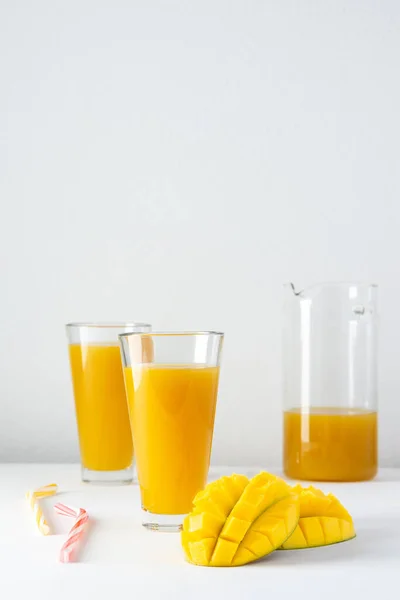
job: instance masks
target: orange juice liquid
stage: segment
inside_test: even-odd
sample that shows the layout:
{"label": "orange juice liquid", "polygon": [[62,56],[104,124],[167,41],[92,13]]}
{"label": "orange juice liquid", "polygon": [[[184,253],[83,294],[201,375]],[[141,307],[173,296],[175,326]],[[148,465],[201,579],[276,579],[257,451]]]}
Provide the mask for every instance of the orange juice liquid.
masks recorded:
{"label": "orange juice liquid", "polygon": [[219,373],[219,367],[199,367],[180,365],[145,365],[125,369],[125,376],[130,416],[135,446],[136,461],[143,508],[155,514],[181,515],[189,512],[192,507],[192,501],[197,492],[206,486],[212,442]]}
{"label": "orange juice liquid", "polygon": [[126,469],[132,464],[133,456],[133,447],[120,353],[118,345],[87,345],[71,344],[69,348],[70,360],[74,392],[78,430],[82,464],[88,469],[98,471],[116,471]]}
{"label": "orange juice liquid", "polygon": [[301,412],[301,408],[284,412],[284,469],[287,476],[296,479],[328,481],[357,481],[373,479],[377,471],[377,413],[363,410],[317,407],[308,412]]}

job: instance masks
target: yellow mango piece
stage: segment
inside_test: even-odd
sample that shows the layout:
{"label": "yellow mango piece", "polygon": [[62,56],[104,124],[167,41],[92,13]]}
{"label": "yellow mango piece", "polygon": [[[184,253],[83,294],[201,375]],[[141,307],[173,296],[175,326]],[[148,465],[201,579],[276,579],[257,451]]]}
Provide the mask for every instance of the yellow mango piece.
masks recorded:
{"label": "yellow mango piece", "polygon": [[231,516],[240,518],[251,522],[269,506],[279,499],[287,496],[291,493],[290,488],[283,480],[273,475],[262,472],[254,477],[248,484],[241,495],[240,501],[232,508]]}
{"label": "yellow mango piece", "polygon": [[[280,540],[288,538],[298,522],[299,514],[299,510],[298,503],[295,496],[290,495],[285,498],[272,503],[270,507],[260,514],[258,518],[252,524],[244,538],[236,555],[233,560],[232,566],[238,566],[265,556],[278,548],[281,544]],[[254,556],[250,559],[249,552]]]}
{"label": "yellow mango piece", "polygon": [[231,502],[230,496],[226,494],[225,490],[219,485],[217,485],[217,482],[213,482],[208,490],[207,488],[198,494],[196,496],[193,502],[194,506],[196,507],[204,503],[210,501],[215,504],[222,513],[222,514],[226,515],[230,508]]}
{"label": "yellow mango piece", "polygon": [[185,555],[187,561],[190,562],[192,561],[191,555],[190,544],[196,542],[191,542],[191,541],[187,533],[183,530],[182,529],[181,536],[181,542]]}
{"label": "yellow mango piece", "polygon": [[195,511],[186,517],[186,531],[191,533],[195,533],[201,531],[203,537],[213,537],[219,534],[221,524],[221,520],[213,514],[206,512],[199,512]]}
{"label": "yellow mango piece", "polygon": [[214,549],[215,543],[215,538],[208,538],[193,542],[189,542],[188,548],[189,552],[188,552],[187,556],[191,562],[199,563],[201,564],[205,562],[208,563],[211,559],[212,553]]}
{"label": "yellow mango piece", "polygon": [[224,538],[235,542],[238,544],[243,539],[249,528],[251,523],[246,520],[242,520],[232,516],[230,516],[226,521],[223,528],[222,533]]}
{"label": "yellow mango piece", "polygon": [[[250,551],[256,558],[264,556],[274,551],[275,548],[268,536],[257,531],[250,530],[243,541],[243,547]],[[235,557],[234,566],[238,565],[241,561],[240,560],[240,554],[238,558]]]}
{"label": "yellow mango piece", "polygon": [[235,555],[238,549],[238,543],[219,537],[216,542],[215,547],[209,562],[210,566],[230,566]]}
{"label": "yellow mango piece", "polygon": [[282,549],[297,549],[310,547],[323,546],[346,541],[355,537],[356,533],[354,527],[352,517],[339,501],[333,494],[329,494],[325,495],[322,491],[312,486],[304,489],[301,485],[297,485],[292,488],[293,493],[297,494],[299,498],[300,518],[297,527],[293,533],[282,546]]}
{"label": "yellow mango piece", "polygon": [[298,526],[300,527],[309,547],[313,547],[317,546],[324,545],[325,541],[324,534],[318,517],[306,517],[299,520]]}
{"label": "yellow mango piece", "polygon": [[223,477],[218,480],[220,485],[231,498],[233,502],[236,502],[248,484],[249,480],[246,476],[242,475],[236,475],[228,477],[227,476]]}
{"label": "yellow mango piece", "polygon": [[300,527],[297,525],[293,533],[287,541],[282,545],[282,549],[298,549],[307,548],[308,544]]}
{"label": "yellow mango piece", "polygon": [[[193,500],[194,510],[183,520],[182,543],[187,559],[191,562],[202,564],[210,562],[212,552],[215,546],[217,538],[233,505],[237,502],[249,481],[247,477],[235,474],[230,477],[224,477],[211,483],[203,490],[199,492]],[[208,540],[204,549],[198,543],[205,539]],[[212,540],[212,547],[210,551],[210,536]]]}
{"label": "yellow mango piece", "polygon": [[212,514],[217,518],[221,520],[222,524],[225,521],[227,512],[225,512],[224,508],[219,505],[210,497],[205,497],[197,500],[195,507],[195,510],[199,512],[206,512]]}
{"label": "yellow mango piece", "polygon": [[194,511],[184,519],[181,541],[188,561],[198,565],[209,566],[239,566],[258,559],[277,549],[295,530],[299,517],[299,502],[298,495],[292,493],[291,487],[278,477],[265,473],[261,473],[249,481],[245,476],[235,475],[222,478],[210,484],[194,498]]}
{"label": "yellow mango piece", "polygon": [[193,501],[194,507],[205,512],[210,512],[225,519],[232,507],[237,501],[249,482],[248,478],[242,475],[235,474],[230,477],[223,477],[207,485],[205,489],[199,492],[195,497]]}
{"label": "yellow mango piece", "polygon": [[324,535],[325,543],[336,543],[341,541],[341,532],[340,523],[341,519],[336,518],[332,517],[320,517],[319,519]]}
{"label": "yellow mango piece", "polygon": [[346,540],[354,538],[356,535],[354,528],[353,521],[349,522],[343,519],[339,519],[339,523],[341,534],[341,539]]}

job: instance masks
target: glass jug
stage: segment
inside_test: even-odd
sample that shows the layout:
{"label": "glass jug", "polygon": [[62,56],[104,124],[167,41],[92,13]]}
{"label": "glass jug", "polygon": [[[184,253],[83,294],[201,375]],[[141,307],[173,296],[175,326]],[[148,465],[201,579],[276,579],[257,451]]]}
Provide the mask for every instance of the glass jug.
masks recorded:
{"label": "glass jug", "polygon": [[323,283],[313,285],[301,291],[296,291],[293,284],[286,284],[285,289],[283,340],[284,471],[287,476],[294,479],[329,481],[357,481],[373,479],[377,470],[377,286],[372,284],[342,283]]}

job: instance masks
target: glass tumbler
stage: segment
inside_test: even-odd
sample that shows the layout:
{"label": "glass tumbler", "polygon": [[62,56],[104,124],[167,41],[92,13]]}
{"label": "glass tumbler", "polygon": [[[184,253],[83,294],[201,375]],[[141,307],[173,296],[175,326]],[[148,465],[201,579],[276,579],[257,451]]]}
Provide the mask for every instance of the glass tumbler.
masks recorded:
{"label": "glass tumbler", "polygon": [[128,401],[135,451],[137,472],[141,493],[141,502],[143,511],[143,525],[149,529],[165,531],[180,531],[184,516],[192,510],[192,501],[197,492],[206,486],[211,451],[218,387],[223,334],[216,332],[185,332],[181,333],[136,333],[120,335],[120,339]]}
{"label": "glass tumbler", "polygon": [[74,396],[75,402],[83,481],[94,483],[130,483],[133,479],[133,446],[118,338],[118,334],[136,331],[151,331],[151,325],[142,323],[70,323],[66,327],[69,344],[69,354]]}
{"label": "glass tumbler", "polygon": [[292,283],[285,286],[283,345],[284,470],[287,476],[294,479],[328,481],[359,481],[372,479],[377,471],[377,286],[372,284],[344,283],[326,283],[313,285],[297,293]]}

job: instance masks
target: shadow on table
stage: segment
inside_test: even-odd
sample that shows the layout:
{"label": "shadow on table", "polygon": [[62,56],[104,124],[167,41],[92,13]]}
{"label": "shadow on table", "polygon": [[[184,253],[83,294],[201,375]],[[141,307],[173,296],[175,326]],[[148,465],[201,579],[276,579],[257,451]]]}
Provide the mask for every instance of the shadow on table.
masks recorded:
{"label": "shadow on table", "polygon": [[396,551],[395,547],[397,543],[399,533],[393,527],[393,519],[388,517],[374,518],[374,526],[369,519],[359,519],[356,524],[357,537],[349,541],[328,546],[301,550],[278,551],[250,565],[252,568],[262,567],[269,563],[275,567],[307,564],[308,566],[341,563],[361,562],[365,564],[369,562],[375,563],[379,554],[379,561],[392,560]]}
{"label": "shadow on table", "polygon": [[[131,564],[146,567],[156,564],[168,567],[184,564],[184,557],[179,534],[152,532],[145,530],[137,520],[131,520],[117,515],[113,518],[92,523],[80,556],[80,561],[87,564],[127,565]],[[245,566],[253,569],[264,568],[268,566],[276,568],[301,565],[316,566],[351,564],[375,565],[378,557],[380,564],[393,562],[398,550],[398,533],[393,526],[393,518],[397,518],[394,512],[392,518],[387,516],[356,520],[357,537],[353,540],[325,547],[286,551],[277,551],[265,558]]]}

